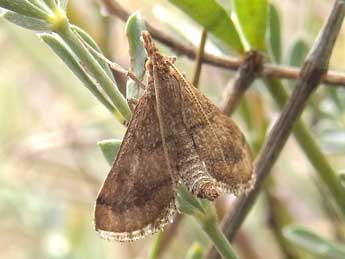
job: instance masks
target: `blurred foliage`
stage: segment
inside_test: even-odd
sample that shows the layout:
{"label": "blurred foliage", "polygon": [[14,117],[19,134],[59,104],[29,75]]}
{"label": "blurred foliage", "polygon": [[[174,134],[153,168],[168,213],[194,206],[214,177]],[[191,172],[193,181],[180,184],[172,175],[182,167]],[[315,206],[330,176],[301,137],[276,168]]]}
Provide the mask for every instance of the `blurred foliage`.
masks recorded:
{"label": "blurred foliage", "polygon": [[[121,139],[125,129],[80,83],[65,65],[32,33],[2,20],[0,22],[0,42],[2,50],[0,73],[0,227],[0,258],[147,258],[153,237],[126,245],[107,242],[99,238],[93,227],[92,218],[94,202],[98,190],[109,168],[96,144],[99,140],[112,138]],[[321,203],[318,189],[311,179],[314,172],[294,141],[290,140],[287,145],[274,171],[275,184],[274,193],[284,204],[295,222],[319,234],[322,238],[308,232],[304,229],[287,234],[289,241],[305,250],[329,249],[335,247],[331,239],[341,243],[334,234],[333,222]],[[271,24],[277,24],[279,18],[281,26],[267,28],[267,47],[277,63],[300,65],[329,10],[332,1],[285,1],[269,1],[272,5],[269,9]],[[316,136],[333,167],[340,172],[344,172],[345,147],[345,91],[341,88],[322,87],[315,93],[304,115],[304,120]],[[124,25],[117,19],[109,19],[100,14],[98,1],[82,1],[70,0],[68,7],[68,16],[73,23],[87,31],[107,55],[112,55],[117,62],[127,67],[131,65]],[[175,36],[197,44],[201,29],[195,22],[201,18],[195,15],[189,19],[174,6],[181,5],[185,12],[196,12],[187,4],[191,1],[163,1],[155,0],[139,1],[127,0],[120,3],[132,12],[140,9],[144,18]],[[269,126],[266,122],[275,120],[278,111],[260,83],[256,83],[249,91],[239,110],[233,117],[245,132],[255,151],[259,147]],[[249,243],[258,251],[259,258],[284,258],[273,240],[274,236],[265,222],[267,211],[261,199],[255,206],[242,230],[250,240],[237,241],[240,248]],[[184,258],[189,248],[187,258],[200,258],[200,247],[206,248],[209,242],[194,222],[187,217],[182,223],[163,259]],[[199,87],[218,104],[224,87],[233,74],[208,66],[204,66]],[[232,30],[215,30],[211,21],[203,25],[234,49],[241,50],[238,36]],[[332,68],[345,70],[345,30],[340,36],[331,63]],[[206,13],[214,13],[215,18],[224,12],[230,18],[229,1],[207,1]],[[211,36],[206,45],[206,50],[217,54],[230,51]],[[192,62],[182,57],[177,60],[177,66],[186,71],[189,79]],[[344,234],[344,221],[341,217],[338,227]],[[232,197],[225,197],[225,208],[232,201]],[[229,18],[222,26],[233,26]],[[201,246],[191,246],[197,240]],[[19,23],[24,21],[12,16]],[[171,54],[163,45],[164,52]],[[32,13],[34,17],[42,14]]]}
{"label": "blurred foliage", "polygon": [[302,227],[296,226],[289,226],[284,229],[284,234],[288,240],[298,246],[319,258],[331,258],[338,259],[345,258],[345,245],[337,244],[339,243],[329,241],[306,229]]}

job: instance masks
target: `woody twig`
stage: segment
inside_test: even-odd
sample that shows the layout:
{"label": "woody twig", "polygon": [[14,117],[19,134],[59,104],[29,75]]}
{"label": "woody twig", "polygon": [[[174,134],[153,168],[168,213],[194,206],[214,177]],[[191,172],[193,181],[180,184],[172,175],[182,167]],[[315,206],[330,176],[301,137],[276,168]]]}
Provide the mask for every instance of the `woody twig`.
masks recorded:
{"label": "woody twig", "polygon": [[[148,29],[154,38],[169,47],[178,54],[186,56],[194,60],[197,56],[197,53],[194,47],[188,44],[185,44],[172,37],[168,34],[152,25],[153,24],[145,23]],[[301,71],[299,68],[269,64],[264,64],[261,72],[257,76],[264,77],[282,78],[291,79],[298,79]],[[209,53],[204,53],[203,58],[203,62],[212,65],[233,70],[237,70],[242,64],[242,60],[238,58],[228,56],[224,57],[225,56],[220,57]],[[112,0],[96,0],[103,3],[107,10],[110,14],[119,18],[125,22],[131,14],[116,1]],[[327,84],[325,85],[345,87],[345,74],[334,71],[330,71],[321,77],[320,82]]]}
{"label": "woody twig", "polygon": [[[243,222],[246,216],[257,197],[264,181],[272,168],[290,133],[294,125],[304,108],[309,97],[316,88],[327,71],[330,57],[338,34],[345,15],[345,2],[336,0],[330,15],[327,20],[327,22],[314,46],[307,57],[302,69],[301,74],[294,91],[292,95],[274,126],[257,160],[255,172],[257,176],[257,181],[252,191],[246,196],[240,197],[233,208],[231,213],[227,215],[223,223],[223,232],[227,235],[228,239],[232,239]],[[332,181],[333,188],[330,190],[345,214],[345,193],[337,178],[323,179],[327,181]],[[211,259],[218,257],[215,253],[209,252],[206,258]],[[319,175],[322,177],[330,177],[330,175]]]}
{"label": "woody twig", "polygon": [[230,80],[223,94],[223,101],[221,105],[221,108],[224,113],[230,116],[240,102],[241,98],[245,92],[249,87],[255,79],[257,75],[261,72],[262,66],[263,58],[260,53],[256,52],[249,52],[246,56],[240,66],[233,80]]}
{"label": "woody twig", "polygon": [[196,61],[194,73],[192,83],[197,89],[199,85],[199,83],[202,65],[203,62],[202,61],[204,54],[205,50],[205,46],[207,37],[207,31],[205,28],[202,30],[200,42],[196,58]]}

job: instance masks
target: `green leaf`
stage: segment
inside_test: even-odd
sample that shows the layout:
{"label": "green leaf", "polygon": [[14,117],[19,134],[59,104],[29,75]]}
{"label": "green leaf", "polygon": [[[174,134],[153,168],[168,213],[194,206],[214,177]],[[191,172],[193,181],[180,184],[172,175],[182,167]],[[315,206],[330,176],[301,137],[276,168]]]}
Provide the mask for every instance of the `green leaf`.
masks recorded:
{"label": "green leaf", "polygon": [[267,39],[267,44],[269,47],[269,51],[272,58],[277,64],[281,63],[282,50],[281,47],[281,26],[280,17],[278,11],[274,5],[270,4],[269,7],[269,17]]}
{"label": "green leaf", "polygon": [[47,20],[49,19],[49,15],[41,9],[39,8],[35,5],[26,0],[0,0],[0,7],[17,13],[20,14],[31,17],[40,19]]}
{"label": "green leaf", "polygon": [[197,0],[168,0],[172,3],[178,7],[191,17],[195,21],[203,26],[206,30],[225,43],[231,48],[239,53],[243,53],[243,47],[238,33],[233,23],[225,9],[215,0],[205,0],[201,1]]}
{"label": "green leaf", "polygon": [[52,27],[50,23],[49,23],[44,20],[39,19],[26,16],[10,11],[7,11],[2,14],[2,16],[8,21],[24,28],[36,31],[51,31]]}
{"label": "green leaf", "polygon": [[345,258],[345,246],[334,242],[329,241],[306,229],[302,227],[298,226],[288,226],[283,229],[283,234],[290,242],[304,250],[316,256],[324,258],[329,258],[338,259]]}
{"label": "green leaf", "polygon": [[202,259],[203,253],[203,249],[199,243],[195,243],[188,249],[185,259]]}
{"label": "green leaf", "polygon": [[[141,32],[146,30],[145,22],[142,18],[141,13],[138,11],[133,14],[128,18],[125,29],[129,44],[129,51],[131,59],[131,71],[136,75],[138,79],[142,80],[144,76],[145,72],[145,64],[147,57],[146,52],[141,41]],[[138,98],[139,94],[139,87],[137,83],[132,79],[128,79],[126,89],[126,95],[127,99],[134,98]]]}
{"label": "green leaf", "polygon": [[103,155],[109,164],[110,165],[112,165],[114,161],[121,146],[122,140],[116,139],[110,139],[106,140],[100,141],[97,143],[101,150]]}
{"label": "green leaf", "polygon": [[265,41],[266,27],[268,15],[268,5],[267,0],[232,0],[233,11],[231,16],[240,34],[241,39],[246,51],[253,50],[266,50]]}
{"label": "green leaf", "polygon": [[297,39],[292,45],[289,56],[289,65],[294,66],[301,66],[308,52],[308,47],[307,43],[303,40],[301,39]]}
{"label": "green leaf", "polygon": [[55,10],[57,8],[57,4],[56,4],[55,0],[43,0],[46,4],[51,10]]}
{"label": "green leaf", "polygon": [[52,49],[64,62],[72,71],[83,83],[96,98],[112,113],[113,113],[122,124],[125,120],[120,113],[104,96],[100,91],[97,86],[97,85],[85,71],[79,63],[79,60],[74,56],[72,52],[66,44],[55,34],[40,34],[40,38],[49,45]]}
{"label": "green leaf", "polygon": [[49,8],[39,0],[28,0],[30,3],[34,5],[40,9],[44,10],[48,12],[49,12]]}
{"label": "green leaf", "polygon": [[179,210],[180,211],[189,215],[193,215],[197,217],[201,216],[199,215],[205,213],[204,209],[202,205],[198,199],[191,193],[187,190],[186,186],[181,184],[178,189],[177,196],[176,194],[178,208]]}
{"label": "green leaf", "polygon": [[64,10],[68,9],[67,8],[68,2],[68,0],[58,0],[58,3],[59,7],[63,9]]}
{"label": "green leaf", "polygon": [[339,179],[340,177],[340,181],[344,188],[345,188],[345,174],[340,174]]}
{"label": "green leaf", "polygon": [[[88,33],[80,28],[74,25],[71,25],[71,27],[72,31],[76,33],[90,46],[99,53],[102,53],[101,49]],[[93,56],[111,79],[112,79],[113,82],[115,82],[115,80],[112,72],[108,64],[95,53],[91,52],[91,53]]]}
{"label": "green leaf", "polygon": [[78,58],[88,74],[92,76],[92,78],[96,80],[98,84],[97,85],[102,88],[107,95],[111,101],[126,120],[129,121],[132,115],[130,108],[125,98],[120,91],[117,86],[108,75],[106,71],[102,67],[94,57],[91,52],[93,52],[85,46],[78,35],[72,30],[70,26],[66,26],[63,28],[55,31],[68,46]]}

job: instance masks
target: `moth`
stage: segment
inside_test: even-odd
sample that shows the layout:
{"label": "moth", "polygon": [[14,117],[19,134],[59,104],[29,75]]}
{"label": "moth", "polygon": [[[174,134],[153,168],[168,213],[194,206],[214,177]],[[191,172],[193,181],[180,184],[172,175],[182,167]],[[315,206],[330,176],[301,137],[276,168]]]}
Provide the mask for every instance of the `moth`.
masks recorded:
{"label": "moth", "polygon": [[163,55],[159,52],[148,32],[142,32],[142,39],[149,59],[146,64],[147,76],[147,86],[144,93],[137,104],[115,161],[97,197],[95,209],[95,228],[103,237],[120,241],[132,241],[161,230],[165,225],[172,221],[177,211],[175,203],[175,195],[178,184],[183,183],[195,196],[213,201],[221,192],[228,192],[238,195],[252,186],[254,179],[253,175],[251,153],[247,143],[239,128],[183,76],[175,66],[171,58]]}

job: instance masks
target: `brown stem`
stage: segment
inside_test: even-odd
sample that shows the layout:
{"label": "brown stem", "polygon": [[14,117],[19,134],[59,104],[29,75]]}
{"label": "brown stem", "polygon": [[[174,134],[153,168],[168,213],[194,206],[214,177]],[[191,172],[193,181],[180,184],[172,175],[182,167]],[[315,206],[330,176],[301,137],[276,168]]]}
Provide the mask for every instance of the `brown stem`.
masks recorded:
{"label": "brown stem", "polygon": [[239,231],[234,241],[235,246],[238,247],[238,248],[240,252],[241,258],[259,259],[261,258],[260,256],[254,248],[250,241],[251,240],[249,235],[246,233],[242,231]]}
{"label": "brown stem", "polygon": [[[230,116],[238,105],[245,92],[253,82],[257,74],[261,71],[262,67],[263,58],[261,54],[253,51],[247,54],[238,70],[234,79],[229,81],[227,86],[224,92],[224,97],[223,104],[221,104],[221,108],[224,113]],[[218,256],[217,251],[211,247],[207,250],[209,251],[208,255]],[[251,246],[249,242],[246,242],[247,246]],[[252,258],[251,256],[247,258]]]}
{"label": "brown stem", "polygon": [[253,51],[248,53],[241,64],[233,80],[230,80],[224,92],[223,96],[223,101],[221,105],[221,108],[225,114],[230,115],[235,109],[240,101],[242,96],[254,80],[258,74],[262,69],[262,65],[263,59],[262,55],[257,52]]}
{"label": "brown stem", "polygon": [[264,190],[264,195],[267,206],[267,225],[271,230],[283,254],[286,259],[295,259],[300,258],[297,251],[294,248],[284,237],[282,231],[283,227],[292,223],[292,219],[286,207],[285,206],[284,201],[279,198],[275,193],[275,183],[274,178],[271,176],[267,179]]}
{"label": "brown stem", "polygon": [[[182,43],[169,35],[163,31],[148,23],[146,23],[147,29],[155,39],[168,46],[178,54],[186,56],[190,58],[195,59],[197,55],[195,48],[191,45]],[[264,64],[261,73],[257,76],[266,77],[274,77],[290,79],[298,79],[301,72],[299,68],[269,64]],[[221,57],[208,53],[204,53],[203,62],[212,65],[233,70],[237,70],[240,66],[242,62],[241,59],[228,56],[226,57]],[[110,14],[119,18],[125,22],[131,14],[114,0],[96,0],[102,2]],[[328,73],[323,75],[320,81],[329,85],[345,87],[345,74],[334,71],[329,71]]]}
{"label": "brown stem", "polygon": [[[318,39],[309,54],[303,66],[300,77],[298,81],[291,97],[285,106],[278,120],[275,124],[262,150],[256,163],[255,172],[257,179],[254,187],[251,192],[240,197],[233,208],[230,214],[226,216],[225,221],[223,221],[223,231],[231,241],[244,220],[251,207],[254,203],[265,180],[291,132],[295,121],[297,120],[303,110],[308,98],[316,88],[322,77],[327,71],[330,56],[337,36],[344,18],[345,12],[345,2],[336,0],[331,13]],[[214,253],[210,253],[207,257],[209,259],[217,258]],[[339,192],[340,195],[343,190],[334,190]]]}
{"label": "brown stem", "polygon": [[200,40],[200,42],[197,55],[196,58],[196,62],[195,69],[192,82],[195,87],[198,88],[199,81],[201,72],[202,65],[202,61],[204,54],[205,47],[207,36],[207,30],[203,28]]}
{"label": "brown stem", "polygon": [[345,235],[342,217],[341,216],[334,203],[330,202],[329,201],[329,191],[318,181],[320,180],[315,179],[315,184],[317,187],[319,191],[320,195],[320,203],[325,213],[329,220],[329,222],[332,222],[332,230],[334,237],[336,241],[345,243]]}
{"label": "brown stem", "polygon": [[165,250],[167,249],[170,244],[172,240],[176,235],[179,227],[181,224],[183,218],[183,214],[178,214],[175,218],[173,224],[168,225],[166,229],[164,231],[163,235],[157,256],[159,259],[163,255]]}

